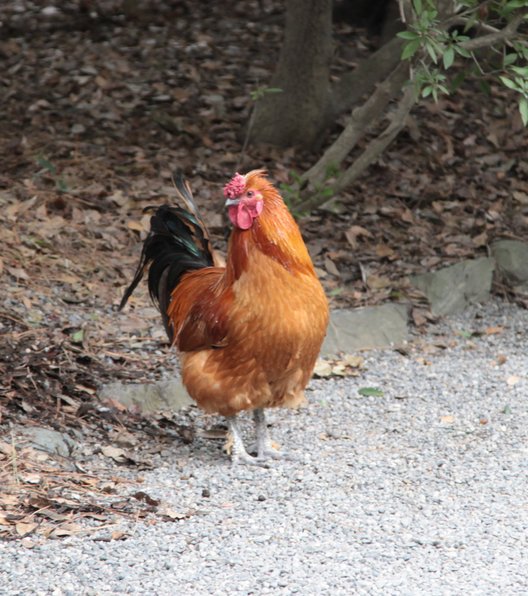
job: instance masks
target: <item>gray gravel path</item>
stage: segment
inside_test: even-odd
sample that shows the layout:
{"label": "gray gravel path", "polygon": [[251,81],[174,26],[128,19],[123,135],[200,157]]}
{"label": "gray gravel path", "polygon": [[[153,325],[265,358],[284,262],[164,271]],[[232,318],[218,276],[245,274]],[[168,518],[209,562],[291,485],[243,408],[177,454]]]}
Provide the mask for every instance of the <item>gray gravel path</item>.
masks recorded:
{"label": "gray gravel path", "polygon": [[[142,522],[127,526],[130,537],[124,541],[102,542],[90,537],[51,541],[30,550],[14,543],[0,544],[0,594],[183,594],[192,595],[461,594],[528,594],[528,312],[497,301],[432,327],[421,348],[404,355],[390,350],[367,353],[365,372],[358,378],[313,382],[309,407],[298,412],[272,413],[273,434],[298,460],[274,464],[271,469],[231,468],[214,443],[204,440],[186,448],[176,443],[164,455],[162,466],[146,474],[142,490],[169,503],[175,511],[198,510],[186,520],[149,525]],[[359,387],[378,386],[385,394],[380,397],[360,397]],[[469,333],[500,325],[505,329],[500,333],[468,337]]]}

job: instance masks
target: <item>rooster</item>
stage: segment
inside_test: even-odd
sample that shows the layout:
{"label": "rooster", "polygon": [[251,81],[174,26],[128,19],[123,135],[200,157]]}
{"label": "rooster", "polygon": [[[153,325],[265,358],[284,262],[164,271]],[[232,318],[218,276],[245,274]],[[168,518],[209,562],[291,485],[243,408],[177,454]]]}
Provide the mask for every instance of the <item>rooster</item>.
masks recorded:
{"label": "rooster", "polygon": [[[121,310],[147,270],[150,296],[159,308],[169,340],[179,350],[183,382],[190,395],[204,411],[225,416],[232,439],[232,462],[259,463],[269,458],[279,458],[283,455],[273,447],[266,425],[264,407],[296,407],[304,401],[304,390],[311,376],[328,325],[328,303],[299,230],[279,193],[268,180],[264,170],[254,170],[245,175],[236,174],[224,187],[225,203],[233,228],[229,241],[225,266],[212,248],[207,230],[194,202],[188,183],[180,175],[174,183],[186,208],[164,205],[159,207],[151,219],[151,230],[144,243],[137,271],[120,304]],[[243,410],[253,410],[257,444],[257,458],[246,452],[236,415]]]}

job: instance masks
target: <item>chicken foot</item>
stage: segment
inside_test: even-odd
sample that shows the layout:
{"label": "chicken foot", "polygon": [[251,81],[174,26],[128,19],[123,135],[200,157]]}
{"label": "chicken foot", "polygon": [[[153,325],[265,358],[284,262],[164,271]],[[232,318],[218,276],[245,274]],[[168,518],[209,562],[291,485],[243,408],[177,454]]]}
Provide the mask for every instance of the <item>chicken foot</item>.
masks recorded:
{"label": "chicken foot", "polygon": [[256,442],[257,456],[255,457],[249,454],[244,445],[242,436],[237,417],[236,415],[226,417],[228,428],[232,438],[232,450],[231,455],[233,464],[243,463],[253,465],[265,466],[265,460],[270,459],[278,459],[287,458],[287,455],[278,451],[273,447],[266,423],[265,413],[262,407],[254,410],[253,414],[256,434]]}
{"label": "chicken foot", "polygon": [[266,423],[265,413],[262,408],[256,408],[253,413],[256,433],[257,459],[262,461],[269,458],[274,459],[282,459],[288,457],[283,453],[278,451],[273,447]]}
{"label": "chicken foot", "polygon": [[244,445],[237,417],[238,416],[234,415],[226,417],[229,432],[231,435],[233,443],[232,442],[231,458],[233,465],[236,465],[242,463],[261,466],[266,465],[260,460],[250,455],[247,451]]}

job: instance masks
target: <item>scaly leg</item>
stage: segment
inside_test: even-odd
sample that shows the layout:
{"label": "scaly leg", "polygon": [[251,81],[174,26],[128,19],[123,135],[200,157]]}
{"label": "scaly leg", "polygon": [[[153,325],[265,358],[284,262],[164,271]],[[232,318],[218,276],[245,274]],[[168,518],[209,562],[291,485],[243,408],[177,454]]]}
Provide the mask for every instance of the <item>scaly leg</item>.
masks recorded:
{"label": "scaly leg", "polygon": [[238,422],[237,415],[226,417],[229,431],[232,437],[233,442],[231,456],[232,463],[235,465],[240,463],[244,463],[252,465],[256,465],[263,466],[262,462],[248,453],[244,445]]}
{"label": "scaly leg", "polygon": [[257,460],[263,460],[268,458],[277,459],[287,458],[286,454],[280,452],[273,448],[266,422],[264,410],[259,408],[254,410],[253,414],[254,418],[256,434],[257,450]]}

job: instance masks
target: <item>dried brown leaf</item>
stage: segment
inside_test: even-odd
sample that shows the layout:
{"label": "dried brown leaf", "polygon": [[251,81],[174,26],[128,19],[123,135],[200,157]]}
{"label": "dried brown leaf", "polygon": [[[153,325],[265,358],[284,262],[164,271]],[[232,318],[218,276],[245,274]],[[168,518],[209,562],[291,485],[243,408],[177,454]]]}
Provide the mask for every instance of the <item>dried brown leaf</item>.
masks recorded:
{"label": "dried brown leaf", "polygon": [[111,446],[113,445],[106,445],[101,448],[101,453],[106,456],[114,460],[118,463],[124,463],[130,459],[122,448]]}
{"label": "dried brown leaf", "polygon": [[37,527],[38,527],[38,523],[30,522],[20,522],[15,524],[15,528],[17,533],[20,537],[24,537],[34,532]]}

